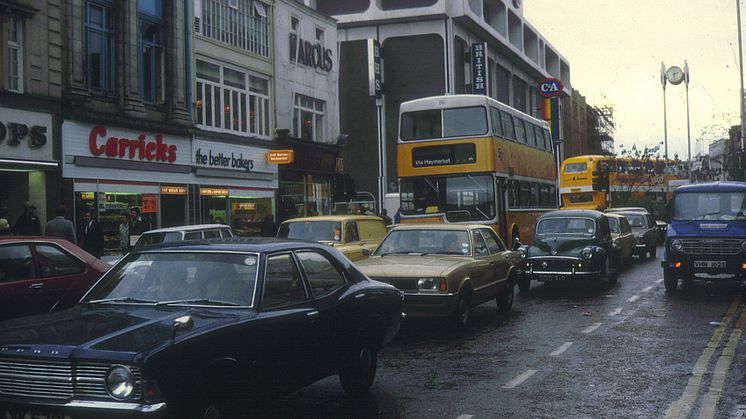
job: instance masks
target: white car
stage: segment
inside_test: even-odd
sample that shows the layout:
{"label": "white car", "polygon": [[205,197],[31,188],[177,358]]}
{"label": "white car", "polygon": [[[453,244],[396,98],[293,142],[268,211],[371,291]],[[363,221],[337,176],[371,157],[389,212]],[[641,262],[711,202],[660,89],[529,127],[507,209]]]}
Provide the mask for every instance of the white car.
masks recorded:
{"label": "white car", "polygon": [[130,241],[135,241],[134,248],[139,248],[145,246],[162,243],[182,241],[185,240],[192,240],[235,237],[230,226],[222,224],[201,224],[199,225],[194,225],[171,227],[147,231],[140,236],[132,236]]}

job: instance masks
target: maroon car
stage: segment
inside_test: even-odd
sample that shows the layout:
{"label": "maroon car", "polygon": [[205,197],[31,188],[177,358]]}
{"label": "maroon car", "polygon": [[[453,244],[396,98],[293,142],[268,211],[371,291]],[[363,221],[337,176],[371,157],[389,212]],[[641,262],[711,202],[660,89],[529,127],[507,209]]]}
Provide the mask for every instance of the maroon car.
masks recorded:
{"label": "maroon car", "polygon": [[69,308],[74,305],[93,284],[108,270],[109,266],[77,246],[65,240],[46,237],[0,236],[0,319],[5,319]]}

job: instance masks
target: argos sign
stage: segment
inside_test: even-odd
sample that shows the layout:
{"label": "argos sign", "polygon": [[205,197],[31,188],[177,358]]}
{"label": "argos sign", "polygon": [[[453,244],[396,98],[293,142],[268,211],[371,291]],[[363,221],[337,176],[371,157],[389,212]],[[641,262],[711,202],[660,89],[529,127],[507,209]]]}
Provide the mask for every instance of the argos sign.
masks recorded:
{"label": "argos sign", "polygon": [[140,134],[135,138],[122,138],[115,136],[107,136],[107,129],[103,126],[99,125],[94,127],[89,131],[88,141],[89,149],[92,155],[97,157],[104,155],[107,157],[134,160],[136,159],[141,160],[172,163],[176,161],[177,155],[177,146],[173,144],[168,144],[165,142],[162,134],[156,134],[153,139],[148,139],[146,134]]}
{"label": "argos sign", "polygon": [[564,87],[562,83],[559,79],[551,78],[547,78],[542,81],[537,87],[539,94],[544,97],[551,97],[560,95],[563,91]]}

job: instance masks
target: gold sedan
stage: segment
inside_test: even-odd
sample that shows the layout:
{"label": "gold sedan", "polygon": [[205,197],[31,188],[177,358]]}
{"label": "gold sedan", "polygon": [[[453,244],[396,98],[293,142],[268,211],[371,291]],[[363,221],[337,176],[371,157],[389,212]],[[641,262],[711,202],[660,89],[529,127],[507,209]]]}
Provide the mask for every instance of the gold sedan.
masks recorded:
{"label": "gold sedan", "polygon": [[376,216],[354,215],[335,215],[333,216],[319,216],[296,218],[285,221],[280,225],[277,237],[321,242],[332,246],[336,248],[352,261],[357,261],[367,257],[363,249],[371,250],[377,246],[387,233],[387,227],[382,218]]}
{"label": "gold sedan", "polygon": [[358,268],[370,278],[393,285],[404,292],[404,311],[408,317],[452,317],[459,326],[466,326],[469,321],[471,308],[494,299],[500,313],[511,310],[518,271],[523,254],[509,250],[490,227],[482,225],[442,224],[417,224],[395,226],[369,258],[357,263]]}

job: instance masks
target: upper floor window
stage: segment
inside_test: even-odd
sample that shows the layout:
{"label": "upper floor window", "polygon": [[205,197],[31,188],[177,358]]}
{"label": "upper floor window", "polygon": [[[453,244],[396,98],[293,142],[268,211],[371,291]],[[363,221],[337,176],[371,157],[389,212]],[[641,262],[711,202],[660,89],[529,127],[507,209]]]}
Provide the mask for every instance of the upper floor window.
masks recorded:
{"label": "upper floor window", "polygon": [[293,122],[293,135],[298,138],[309,141],[320,142],[324,142],[324,111],[325,105],[324,101],[319,100],[298,94],[295,95]]}
{"label": "upper floor window", "polygon": [[164,100],[164,46],[162,0],[138,0],[138,9],[140,16],[140,65],[141,95],[144,100],[150,102],[159,102]]}
{"label": "upper floor window", "polygon": [[271,35],[268,16],[268,6],[258,0],[202,0],[202,9],[203,23],[200,34],[219,41],[238,48],[267,57],[270,53]]}
{"label": "upper floor window", "polygon": [[86,44],[86,69],[87,85],[90,89],[111,92],[115,91],[115,58],[114,35],[114,14],[112,8],[102,3],[88,2],[86,6],[85,27],[86,35],[85,40]]}
{"label": "upper floor window", "polygon": [[196,87],[197,107],[196,111],[198,124],[210,128],[239,133],[246,133],[266,137],[270,136],[269,80],[264,77],[201,60],[197,60],[197,80]]}
{"label": "upper floor window", "polygon": [[296,33],[296,34],[300,32],[300,20],[297,16],[291,15],[290,22],[291,20],[291,32]]}
{"label": "upper floor window", "polygon": [[7,21],[7,27],[8,31],[7,38],[7,82],[6,86],[8,90],[23,94],[23,24],[20,18],[16,17],[9,17]]}
{"label": "upper floor window", "polygon": [[319,44],[323,46],[325,45],[324,40],[324,33],[325,33],[323,28],[316,28],[316,32],[315,36],[316,40]]}

